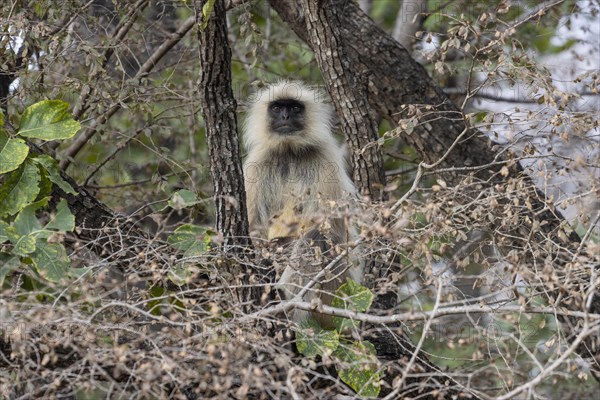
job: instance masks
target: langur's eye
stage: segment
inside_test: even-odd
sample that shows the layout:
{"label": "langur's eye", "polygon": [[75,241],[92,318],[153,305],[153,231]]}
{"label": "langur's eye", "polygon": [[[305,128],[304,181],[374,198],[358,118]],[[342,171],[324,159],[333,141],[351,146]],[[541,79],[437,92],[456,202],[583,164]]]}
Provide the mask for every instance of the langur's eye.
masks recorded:
{"label": "langur's eye", "polygon": [[296,106],[295,105],[292,109],[294,113],[299,113],[301,111],[300,107]]}
{"label": "langur's eye", "polygon": [[276,112],[280,112],[281,108],[278,106],[273,106],[271,107],[272,111]]}

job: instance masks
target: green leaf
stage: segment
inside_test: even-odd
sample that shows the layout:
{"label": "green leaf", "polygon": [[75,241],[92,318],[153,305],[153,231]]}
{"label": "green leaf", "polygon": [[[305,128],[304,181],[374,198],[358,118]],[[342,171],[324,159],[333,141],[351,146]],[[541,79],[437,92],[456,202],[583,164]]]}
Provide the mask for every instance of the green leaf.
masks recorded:
{"label": "green leaf", "polygon": [[33,158],[31,160],[41,166],[47,173],[48,178],[61,189],[66,193],[76,195],[78,194],[69,183],[62,178],[60,172],[57,161],[51,157],[47,155],[40,155]]}
{"label": "green leaf", "polygon": [[[161,298],[160,299],[150,300],[147,303],[147,307],[150,313],[157,316],[161,316],[161,305],[165,299]],[[153,286],[149,292],[152,298],[157,298],[164,296],[166,292],[164,288],[157,286]]]}
{"label": "green leaf", "polygon": [[15,229],[5,222],[1,220],[0,221],[0,245],[8,240],[9,240],[9,236],[8,231],[10,229]]}
{"label": "green leaf", "polygon": [[30,236],[26,234],[25,235],[19,234],[14,226],[11,226],[4,222],[0,223],[0,243],[4,243],[8,239],[13,245],[12,253],[21,256],[25,256],[29,254],[35,250],[36,246],[35,240],[35,236]]}
{"label": "green leaf", "polygon": [[[336,290],[336,295],[332,301],[332,306],[338,308],[352,310],[358,312],[363,312],[369,309],[374,298],[373,293],[367,288],[348,278],[347,281]],[[346,318],[335,316],[332,318],[338,332],[343,332],[344,330],[357,326],[356,322]]]}
{"label": "green leaf", "polygon": [[199,201],[195,193],[188,190],[184,189],[176,192],[172,195],[168,202],[168,205],[175,210],[179,210],[188,207],[192,206],[198,203]]}
{"label": "green leaf", "polygon": [[75,224],[75,218],[69,209],[67,203],[65,199],[61,199],[57,206],[57,210],[55,215],[53,217],[43,229],[50,230],[55,230],[65,232],[69,232],[74,230]]}
{"label": "green leaf", "polygon": [[0,288],[1,288],[6,278],[12,271],[17,270],[20,265],[19,258],[9,254],[4,253],[0,253]]}
{"label": "green leaf", "polygon": [[347,318],[343,317],[333,316],[332,319],[333,322],[337,331],[341,333],[351,329],[356,328],[360,325],[360,322]]}
{"label": "green leaf", "polygon": [[38,185],[40,178],[38,168],[30,163],[27,162],[15,171],[11,173],[0,189],[0,215],[14,215],[22,209],[28,204],[34,201],[40,189]]}
{"label": "green leaf", "polygon": [[378,397],[380,390],[380,382],[379,368],[376,356],[376,351],[372,343],[365,341],[361,342],[354,342],[351,344],[341,344],[332,355],[340,361],[342,365],[338,372],[340,379],[354,390],[358,395],[366,397]]}
{"label": "green leaf", "polygon": [[29,152],[29,148],[23,140],[18,138],[10,138],[4,131],[0,131],[0,174],[12,171],[18,168],[23,162]]}
{"label": "green leaf", "polygon": [[206,28],[208,24],[209,18],[212,12],[216,0],[209,0],[202,6],[203,21],[201,25],[201,29],[206,29]]}
{"label": "green leaf", "polygon": [[48,243],[38,242],[38,247],[34,253],[31,256],[34,266],[39,274],[47,280],[53,282],[57,282],[69,275],[69,267],[70,261],[63,246],[57,243]]}
{"label": "green leaf", "polygon": [[69,273],[70,275],[78,278],[82,277],[87,274],[94,270],[93,269],[92,267],[85,267],[81,268],[69,268]]}
{"label": "green leaf", "polygon": [[558,46],[552,45],[549,50],[550,53],[555,54],[562,52],[569,49],[579,42],[578,41],[574,39],[567,39],[564,43],[564,44]]}
{"label": "green leaf", "polygon": [[187,266],[184,262],[173,267],[169,273],[168,278],[174,283],[179,286],[183,285],[190,282],[191,278],[195,275],[196,269],[187,263]]}
{"label": "green leaf", "polygon": [[311,318],[302,323],[300,329],[295,333],[296,341],[296,345],[299,352],[305,356],[310,357],[318,355],[322,355],[326,352],[331,353],[335,351],[339,344],[339,335],[337,331],[333,330],[325,330],[313,319]]}
{"label": "green leaf", "polygon": [[45,197],[50,197],[52,194],[52,190],[53,184],[48,177],[47,173],[44,171],[40,169],[40,181],[38,185],[38,187],[41,189],[36,197],[36,200],[39,200]]}
{"label": "green leaf", "polygon": [[10,240],[14,245],[18,239],[21,235],[19,235],[14,227],[15,226],[11,226],[4,221],[0,221],[0,245],[8,240]]}
{"label": "green leaf", "polygon": [[39,19],[43,19],[47,14],[49,9],[46,4],[43,3],[45,2],[34,2],[32,6],[33,9],[35,14]]}
{"label": "green leaf", "polygon": [[80,128],[80,123],[74,120],[68,110],[69,104],[60,100],[46,100],[34,104],[26,109],[21,119],[18,134],[25,137],[36,138],[46,140],[68,139],[74,136]]}
{"label": "green leaf", "polygon": [[340,286],[336,292],[336,297],[332,300],[332,305],[337,308],[348,309],[359,312],[363,312],[368,310],[372,303],[374,296],[370,290],[351,279],[348,279],[344,284]]}
{"label": "green leaf", "polygon": [[203,227],[190,224],[184,224],[176,229],[173,234],[168,237],[167,241],[177,249],[184,252],[184,256],[189,257],[197,256],[203,254],[210,249],[209,245],[211,238],[210,231]]}
{"label": "green leaf", "polygon": [[36,250],[36,240],[35,236],[31,235],[22,235],[24,236],[19,236],[13,241],[14,245],[12,252],[17,255],[22,256],[26,256],[32,253]]}
{"label": "green leaf", "polygon": [[47,206],[49,198],[44,198],[23,208],[23,210],[19,213],[15,219],[14,224],[17,233],[21,235],[27,235],[33,233],[37,231],[41,228],[38,220],[35,214],[35,211],[42,207]]}

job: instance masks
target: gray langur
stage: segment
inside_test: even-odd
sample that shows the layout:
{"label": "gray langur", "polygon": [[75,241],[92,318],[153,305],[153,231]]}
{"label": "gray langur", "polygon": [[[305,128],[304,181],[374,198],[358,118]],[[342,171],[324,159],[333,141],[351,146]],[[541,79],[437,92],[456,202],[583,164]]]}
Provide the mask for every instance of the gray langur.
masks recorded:
{"label": "gray langur", "polygon": [[[354,232],[343,212],[355,197],[356,189],[346,171],[344,152],[331,133],[333,114],[332,106],[321,101],[320,93],[297,81],[281,81],[256,93],[249,103],[243,134],[247,157],[244,163],[244,170],[250,228],[262,237],[285,246],[288,263],[278,283],[278,287],[287,299],[291,299],[315,278],[340,252],[354,238]],[[337,289],[348,277],[361,284],[363,276],[362,263],[346,258],[327,271],[301,298],[306,301],[321,301],[329,306]],[[299,324],[311,316],[325,328],[333,328],[331,317],[322,313],[296,310],[292,319]]]}

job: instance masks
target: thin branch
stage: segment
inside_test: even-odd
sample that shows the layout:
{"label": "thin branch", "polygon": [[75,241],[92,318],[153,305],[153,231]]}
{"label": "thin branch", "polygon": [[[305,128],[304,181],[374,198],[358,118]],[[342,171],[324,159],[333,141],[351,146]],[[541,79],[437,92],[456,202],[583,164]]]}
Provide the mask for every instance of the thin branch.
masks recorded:
{"label": "thin branch", "polygon": [[[138,13],[144,10],[149,4],[148,0],[138,0],[136,3],[131,5],[126,15],[121,19],[113,32],[113,36],[110,37],[106,46],[104,53],[101,57],[101,68],[92,68],[92,72],[88,78],[88,82],[92,82],[97,85],[97,80],[100,75],[105,69],[114,53],[114,49],[117,44],[122,41],[133,25],[136,19]],[[79,120],[84,112],[87,108],[87,103],[91,94],[98,90],[96,85],[93,90],[89,83],[84,85],[80,96],[72,113],[74,119]],[[55,146],[59,144],[58,141]]]}
{"label": "thin branch", "polygon": [[561,356],[556,359],[548,366],[541,370],[536,377],[525,384],[518,387],[502,396],[498,396],[496,400],[508,400],[513,398],[519,394],[534,387],[540,383],[556,369],[564,363],[567,359],[573,355],[577,348],[583,341],[584,339],[600,330],[600,325],[596,324],[594,327],[590,327],[589,322],[585,321],[583,326],[580,332],[572,342],[568,349],[562,352]]}
{"label": "thin branch", "polygon": [[[69,166],[71,161],[92,137],[96,134],[98,127],[105,123],[109,119],[121,108],[121,103],[127,101],[127,99],[120,99],[120,101],[112,105],[108,111],[94,119],[94,122],[81,133],[66,150],[64,158],[60,162],[60,167],[63,171]],[[191,29],[194,25],[196,17],[192,16],[185,20],[182,24],[173,35],[173,36],[158,47],[155,51],[141,67],[135,75],[134,79],[139,80],[150,72],[162,57],[164,57]]]}
{"label": "thin branch", "polygon": [[[400,391],[403,387],[407,377],[413,366],[421,350],[428,332],[434,319],[432,315],[426,322],[424,326],[419,340],[408,363],[404,368],[402,374],[401,379],[394,383],[394,389],[383,399],[390,400],[395,399]],[[442,290],[444,286],[441,278],[437,278],[437,288],[435,302],[433,309],[434,312],[438,310],[442,296]]]}

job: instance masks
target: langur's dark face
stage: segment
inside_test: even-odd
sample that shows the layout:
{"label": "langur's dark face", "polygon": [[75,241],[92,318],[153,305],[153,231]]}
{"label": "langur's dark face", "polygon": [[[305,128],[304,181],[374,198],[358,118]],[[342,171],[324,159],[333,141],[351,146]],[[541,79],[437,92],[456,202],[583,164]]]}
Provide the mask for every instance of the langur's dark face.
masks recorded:
{"label": "langur's dark face", "polygon": [[301,132],[304,128],[305,122],[305,108],[304,104],[296,100],[290,99],[283,99],[270,102],[268,108],[268,112],[271,131],[281,135],[292,135]]}

